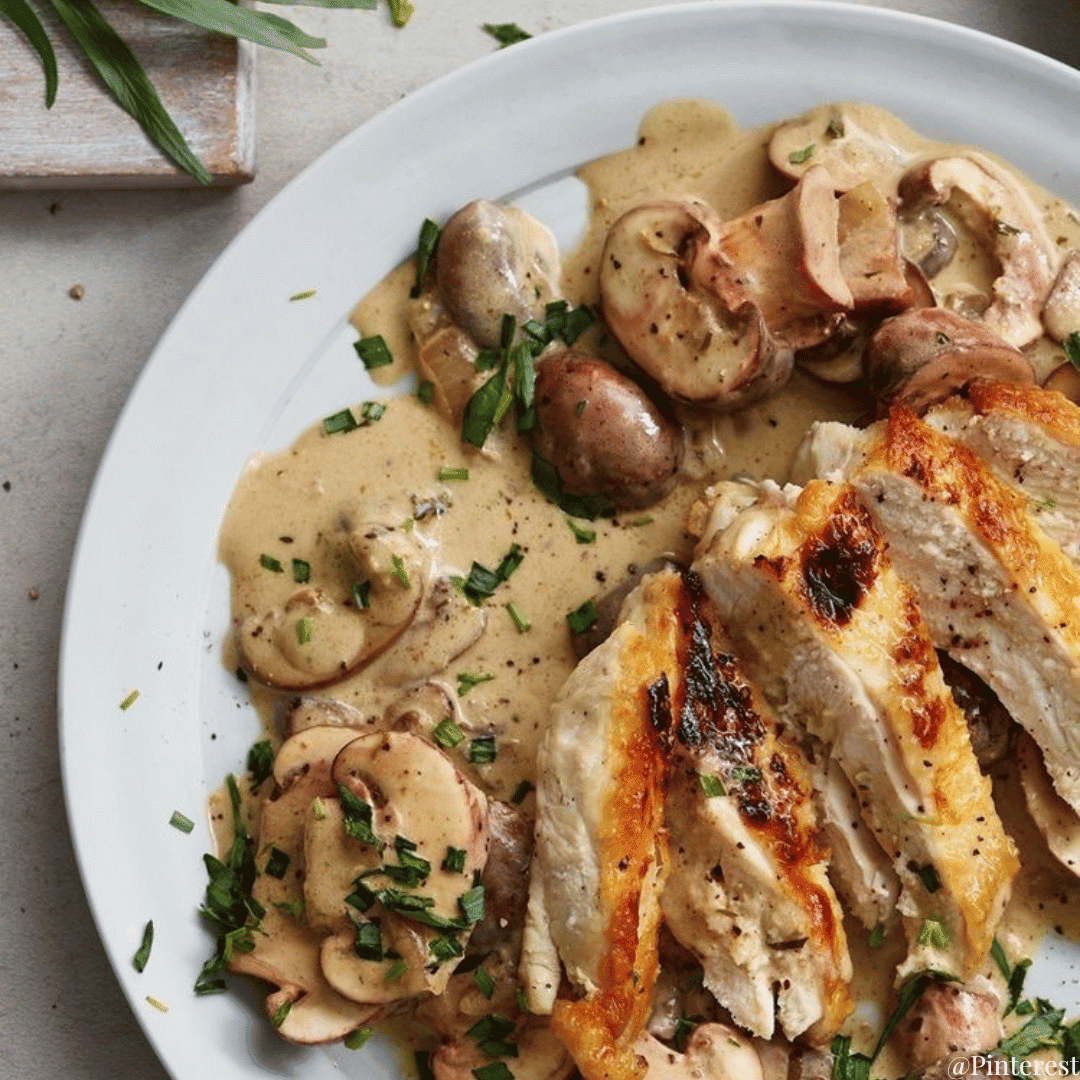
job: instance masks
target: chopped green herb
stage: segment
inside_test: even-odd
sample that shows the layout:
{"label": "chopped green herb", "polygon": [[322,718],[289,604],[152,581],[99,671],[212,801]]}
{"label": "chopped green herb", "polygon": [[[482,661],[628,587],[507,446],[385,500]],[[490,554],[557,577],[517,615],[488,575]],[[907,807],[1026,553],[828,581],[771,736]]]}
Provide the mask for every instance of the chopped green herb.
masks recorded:
{"label": "chopped green herb", "polygon": [[175,810],[170,818],[169,823],[171,826],[186,834],[190,834],[194,828],[194,822],[179,811]]}
{"label": "chopped green herb", "polygon": [[517,630],[521,633],[527,632],[531,627],[531,623],[527,616],[522,612],[515,601],[510,601],[505,606],[507,611]]}
{"label": "chopped green herb", "polygon": [[589,599],[565,616],[571,631],[578,634],[583,633],[592,627],[599,619],[599,612],[593,600]]}
{"label": "chopped green herb", "polygon": [[845,137],[845,126],[843,118],[838,114],[834,114],[830,119],[825,132],[826,136],[831,139],[839,139]]}
{"label": "chopped green herb", "polygon": [[437,475],[440,481],[467,481],[469,478],[469,468],[463,467],[444,467],[440,468]]}
{"label": "chopped green herb", "polygon": [[472,1071],[477,1080],[514,1080],[514,1075],[504,1061],[496,1061],[489,1064],[473,1069]]}
{"label": "chopped green herb", "polygon": [[1013,968],[1007,983],[1008,1003],[1003,1014],[1005,1017],[1014,1010],[1019,1012],[1019,1005],[1023,990],[1026,975],[1032,963],[1031,958],[1025,958],[1018,961]]}
{"label": "chopped green herb", "polygon": [[126,711],[137,700],[140,695],[140,691],[136,689],[128,694],[119,704],[120,711]]}
{"label": "chopped green herb", "polygon": [[154,936],[154,929],[152,920],[146,923],[140,944],[132,959],[132,964],[136,971],[140,973],[144,971],[150,955]]}
{"label": "chopped green herb", "polygon": [[408,0],[388,0],[393,25],[397,28],[402,28],[406,26],[415,12],[415,6]]}
{"label": "chopped green herb", "polygon": [[288,299],[292,302],[304,300],[312,297],[316,295],[316,289],[309,289],[292,294]]}
{"label": "chopped green herb", "polygon": [[652,523],[654,519],[651,515],[643,515],[630,521],[630,525],[637,527],[645,526]]}
{"label": "chopped green herb", "polygon": [[923,921],[917,940],[919,945],[925,946],[929,945],[939,949],[947,949],[950,943],[947,929],[941,921],[933,918],[928,918]]}
{"label": "chopped green herb", "polygon": [[800,150],[791,152],[788,157],[789,164],[798,165],[806,163],[812,156],[815,150],[815,144],[812,143]]}
{"label": "chopped green herb", "polygon": [[884,924],[879,922],[870,932],[868,936],[868,943],[871,948],[880,948],[884,941],[885,933]]}
{"label": "chopped green herb", "polygon": [[1075,368],[1080,369],[1080,330],[1070,333],[1062,342],[1066,357]]}
{"label": "chopped green herb", "polygon": [[698,773],[699,786],[706,798],[711,798],[725,796],[727,792],[721,778],[713,775]]}
{"label": "chopped green herb", "polygon": [[594,520],[599,517],[613,517],[617,509],[612,499],[605,495],[580,494],[566,491],[555,467],[539,455],[533,452],[531,464],[531,477],[535,486],[549,499],[563,511],[573,517]]}
{"label": "chopped green herb", "polygon": [[407,590],[413,586],[403,559],[399,554],[392,555],[392,564],[391,575]]}
{"label": "chopped green herb", "polygon": [[465,734],[452,718],[448,716],[440,721],[432,731],[432,736],[439,745],[446,749],[452,749],[465,740]]}
{"label": "chopped green herb", "polygon": [[478,1044],[494,1040],[501,1040],[512,1034],[516,1028],[516,1023],[496,1013],[492,1013],[485,1016],[476,1022],[466,1031],[466,1035]]}
{"label": "chopped green herb", "polygon": [[281,1027],[288,1015],[293,1004],[293,1000],[286,1000],[274,1013],[270,1019],[272,1026],[276,1029]]}
{"label": "chopped green herb", "polygon": [[522,987],[518,986],[516,990],[516,1002],[519,1012],[523,1014],[530,1012],[526,993]]}
{"label": "chopped green herb", "polygon": [[255,791],[272,773],[275,754],[273,744],[267,739],[256,741],[249,749],[246,760],[246,767],[251,776],[251,788]]}
{"label": "chopped green herb", "polygon": [[283,879],[287,871],[291,861],[288,854],[275,846],[272,846],[265,868],[265,872],[269,875],[279,880]]}
{"label": "chopped green herb", "polygon": [[940,877],[932,864],[924,864],[918,868],[918,874],[928,892],[933,894],[940,889],[942,885]]}
{"label": "chopped green herb", "polygon": [[482,967],[478,967],[473,973],[473,982],[483,995],[490,1000],[493,995],[495,987],[495,981],[488,971]]}
{"label": "chopped green herb", "polygon": [[998,1044],[990,1054],[995,1057],[1012,1058],[1026,1058],[1041,1047],[1055,1045],[1059,1039],[1064,1010],[1051,1008],[1048,1004],[1040,999],[1036,1004],[1036,1015],[1012,1035]]}
{"label": "chopped green herb", "polygon": [[430,405],[434,399],[434,383],[430,380],[423,380],[418,383],[416,394],[417,398],[425,405]]}
{"label": "chopped green herb", "polygon": [[429,942],[429,950],[438,962],[444,962],[464,955],[464,947],[459,938],[450,933],[433,939]]}
{"label": "chopped green herb", "polygon": [[464,893],[457,899],[467,925],[472,925],[479,922],[483,919],[485,910],[483,885],[476,885]]}
{"label": "chopped green herb", "polygon": [[862,1054],[851,1053],[851,1036],[837,1035],[833,1039],[830,1045],[830,1051],[833,1056],[833,1063],[830,1075],[830,1080],[869,1080],[869,1071],[871,1063],[871,1059]]}
{"label": "chopped green herb", "polygon": [[459,697],[464,697],[472,689],[478,685],[491,681],[495,678],[494,674],[464,671],[457,674],[457,693]]}
{"label": "chopped green herb", "polygon": [[399,959],[388,969],[384,975],[383,981],[387,984],[391,984],[400,980],[408,970],[408,963],[403,959]]}
{"label": "chopped green herb", "polygon": [[730,774],[730,780],[736,783],[756,782],[762,780],[762,774],[760,769],[753,767],[736,766],[731,769]]}
{"label": "chopped green herb", "polygon": [[354,349],[367,370],[371,370],[390,365],[394,362],[385,340],[381,335],[373,335],[354,342]]}
{"label": "chopped green herb", "polygon": [[326,814],[325,805],[321,797],[317,796],[313,800],[311,805],[312,815],[315,820],[320,821],[325,819]]}
{"label": "chopped green herb", "polygon": [[292,571],[294,582],[299,584],[308,583],[310,580],[311,570],[310,563],[304,560],[293,558],[291,561]]}
{"label": "chopped green herb", "polygon": [[527,780],[522,780],[517,786],[510,799],[511,803],[515,805],[520,805],[533,789],[533,784]]}
{"label": "chopped green herb", "polygon": [[299,644],[304,645],[311,642],[314,621],[312,616],[304,616],[297,620],[295,627],[297,640]]}
{"label": "chopped green herb", "polygon": [[466,863],[466,850],[448,846],[444,859],[440,867],[445,871],[452,873],[460,873],[464,872]]}
{"label": "chopped green herb", "polygon": [[686,1045],[695,1027],[704,1021],[704,1016],[689,1016],[681,1013],[677,1020],[672,1038],[674,1048],[680,1053],[685,1051]]}
{"label": "chopped green herb", "polygon": [[352,1032],[343,1039],[343,1044],[346,1049],[353,1050],[361,1049],[371,1038],[374,1034],[374,1028],[362,1026]]}
{"label": "chopped green herb", "polygon": [[165,1013],[169,1012],[169,1006],[158,998],[148,995],[147,994],[145,1001],[160,1012]]}
{"label": "chopped green herb", "polygon": [[305,903],[303,899],[299,899],[294,901],[278,901],[273,904],[274,908],[289,916],[292,920],[298,924],[302,924],[305,912]]}
{"label": "chopped green herb", "polygon": [[596,542],[596,533],[594,530],[586,529],[580,526],[571,518],[567,517],[565,520],[573,533],[578,544],[591,544]]}
{"label": "chopped green herb", "polygon": [[385,403],[380,401],[369,401],[361,403],[361,415],[362,419],[365,424],[375,423],[382,419],[386,412],[387,407]]}
{"label": "chopped green herb", "polygon": [[510,45],[529,39],[531,35],[515,23],[484,23],[482,28],[504,48]]}
{"label": "chopped green herb", "polygon": [[493,762],[496,757],[496,745],[494,735],[478,736],[471,740],[467,752],[467,757],[470,762],[476,764]]}
{"label": "chopped green herb", "polygon": [[994,231],[1000,235],[1014,236],[1020,234],[1022,230],[1002,220],[994,220]]}
{"label": "chopped green herb", "polygon": [[935,335],[935,340],[937,344],[943,345],[947,345],[951,343],[951,339],[948,334],[942,331],[938,331]]}
{"label": "chopped green herb", "polygon": [[436,248],[441,231],[439,224],[429,218],[425,218],[420,227],[415,258],[416,264],[416,274],[414,283],[410,290],[410,296],[414,299],[419,296]]}
{"label": "chopped green herb", "polygon": [[1003,948],[999,940],[995,937],[992,942],[990,952],[1004,980],[1008,982],[1011,976],[1011,969]]}
{"label": "chopped green herb", "polygon": [[351,587],[352,598],[355,604],[358,609],[367,609],[370,605],[370,593],[371,587],[370,580],[358,583],[354,583]]}
{"label": "chopped green herb", "polygon": [[347,408],[323,419],[323,431],[327,435],[351,432],[360,426],[351,410]]}
{"label": "chopped green herb", "polygon": [[345,821],[345,834],[382,851],[386,844],[378,838],[373,830],[372,806],[343,785],[339,784],[338,790]]}
{"label": "chopped green herb", "polygon": [[361,959],[369,961],[380,962],[384,959],[385,951],[381,931],[381,923],[377,918],[369,921],[363,920],[357,921],[355,929],[354,946],[354,952]]}

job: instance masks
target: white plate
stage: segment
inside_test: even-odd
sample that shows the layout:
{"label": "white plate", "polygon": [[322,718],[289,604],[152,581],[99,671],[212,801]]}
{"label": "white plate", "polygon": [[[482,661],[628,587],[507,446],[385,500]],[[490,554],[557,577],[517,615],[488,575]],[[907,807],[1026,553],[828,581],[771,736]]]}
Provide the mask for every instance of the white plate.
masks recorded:
{"label": "white plate", "polygon": [[[212,942],[194,914],[206,881],[200,855],[209,845],[202,812],[208,792],[241,763],[259,728],[242,690],[221,664],[221,642],[228,624],[227,583],[215,557],[218,524],[237,475],[255,450],[283,445],[319,417],[372,394],[351,349],[346,316],[353,302],[411,250],[423,217],[442,218],[470,198],[520,193],[559,230],[567,228],[576,210],[563,178],[587,158],[631,144],[643,111],[663,98],[699,94],[725,104],[744,125],[755,125],[830,99],[863,98],[890,108],[927,134],[981,145],[1003,154],[1049,188],[1080,204],[1080,73],[1020,48],[952,25],[877,9],[828,4],[728,2],[653,9],[553,33],[498,52],[416,93],[354,132],[289,185],[232,243],[193,293],[156,349],[121,416],[97,476],[82,527],[67,594],[60,685],[61,744],[66,798],[78,860],[95,919],[119,979],[156,1050],[178,1080],[228,1080],[272,1073],[315,1079],[399,1070],[393,1049],[378,1043],[358,1053],[287,1048],[269,1031],[253,995],[238,993],[196,1000],[190,989]],[[1077,955],[1068,951],[1042,962],[1030,988],[1062,1004],[1078,1005],[1070,968]],[[148,918],[155,922],[156,938],[148,970],[138,976],[129,962]],[[175,808],[199,823],[190,837],[168,826]],[[313,299],[289,303],[292,293],[315,288]],[[149,994],[170,1006],[164,1015],[146,1003]],[[125,711],[118,704],[135,688],[141,696]]]}

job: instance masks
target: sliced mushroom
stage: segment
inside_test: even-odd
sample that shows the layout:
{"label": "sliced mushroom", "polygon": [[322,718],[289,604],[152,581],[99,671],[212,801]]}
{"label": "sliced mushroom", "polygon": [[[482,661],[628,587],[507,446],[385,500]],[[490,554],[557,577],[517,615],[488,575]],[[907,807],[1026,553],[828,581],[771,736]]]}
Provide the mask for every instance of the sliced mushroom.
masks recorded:
{"label": "sliced mushroom", "polygon": [[915,213],[907,215],[904,222],[904,244],[906,252],[927,280],[934,278],[951,263],[957,252],[959,243],[955,226],[938,206],[923,206]]}
{"label": "sliced mushroom", "polygon": [[417,343],[417,363],[418,379],[431,385],[433,405],[454,427],[459,426],[468,401],[488,377],[475,366],[480,349],[470,336],[453,322],[436,296],[426,292],[410,306],[408,319],[411,331]]}
{"label": "sliced mushroom", "polygon": [[1046,389],[1057,391],[1075,404],[1080,404],[1080,370],[1072,363],[1067,361],[1054,369],[1043,385]]}
{"label": "sliced mushroom", "polygon": [[283,720],[285,733],[291,736],[312,728],[330,726],[354,729],[352,737],[361,731],[368,730],[378,723],[382,710],[373,704],[371,708],[360,708],[356,704],[326,697],[300,697],[293,701],[286,711]]}
{"label": "sliced mushroom", "polygon": [[868,387],[883,409],[900,402],[918,413],[944,399],[977,377],[1031,385],[1035,380],[1034,371],[1027,357],[991,331],[985,324],[967,319],[947,310],[934,308],[913,310],[884,321],[871,337],[864,353],[864,372]]}
{"label": "sliced mushroom", "polygon": [[1080,330],[1080,250],[1070,249],[1065,255],[1043,309],[1042,319],[1045,330],[1055,341],[1062,342],[1072,334]]}
{"label": "sliced mushroom", "polygon": [[881,193],[872,181],[867,180],[848,191],[837,200],[839,255],[841,272],[851,291],[853,306],[857,309],[902,309],[910,304],[912,295],[899,245],[897,216],[894,204]]}
{"label": "sliced mushroom", "polygon": [[963,713],[967,724],[972,747],[980,766],[984,772],[1010,755],[1016,728],[1010,715],[991,688],[975,674],[953,659],[943,650],[938,650],[938,658],[944,679],[956,703]]}
{"label": "sliced mushroom", "polygon": [[1057,271],[1058,254],[1036,205],[1021,184],[1008,172],[982,155],[974,154],[934,158],[913,168],[902,178],[899,189],[905,208],[915,213],[925,207],[947,205],[994,257],[1000,270],[991,287],[988,305],[981,318],[987,327],[1017,349],[1042,336],[1041,312]]}
{"label": "sliced mushroom", "polygon": [[792,349],[778,345],[768,332],[759,311],[743,297],[735,308],[723,301],[707,279],[701,277],[699,259],[715,249],[723,224],[712,209],[698,200],[687,199],[646,204],[630,210],[614,223],[604,246],[599,281],[601,310],[607,324],[628,354],[671,398],[723,410],[737,409],[783,386],[791,374]]}
{"label": "sliced mushroom", "polygon": [[276,794],[263,802],[260,813],[259,842],[252,896],[265,910],[248,952],[234,951],[229,962],[230,970],[256,976],[279,987],[265,1001],[268,1016],[285,1019],[275,1026],[282,1037],[297,1043],[323,1043],[340,1039],[372,1018],[377,1010],[369,1005],[359,1005],[339,995],[325,979],[319,962],[322,934],[308,925],[303,908],[304,830],[313,800],[332,794],[335,789],[330,776],[333,761],[342,745],[356,736],[342,728],[315,728],[285,741],[275,759]]}
{"label": "sliced mushroom", "polygon": [[367,592],[368,607],[358,608],[353,598],[336,599],[319,587],[306,586],[297,590],[281,606],[243,620],[237,628],[237,642],[243,666],[262,683],[285,689],[303,689],[319,686],[343,677],[385,649],[407,626],[423,596],[431,556],[416,535],[380,524],[357,527],[348,537],[348,545],[358,564],[357,579]]}
{"label": "sliced mushroom", "polygon": [[[723,224],[715,244],[698,249],[690,274],[734,307],[748,301],[758,309],[770,334],[796,350],[816,345],[831,336],[854,305],[854,296],[842,270],[839,229],[840,209],[829,174],[823,168],[809,168],[791,191]],[[848,211],[853,224],[856,215]]]}
{"label": "sliced mushroom", "polygon": [[536,426],[531,434],[532,448],[555,468],[565,489],[578,494],[607,496],[621,509],[641,509],[652,505],[669,493],[675,484],[683,449],[680,427],[664,416],[639,385],[607,363],[576,350],[565,350],[546,357],[538,366],[535,388]]}
{"label": "sliced mushroom", "polygon": [[980,991],[951,982],[931,981],[906,1015],[895,1035],[897,1042],[904,1048],[910,1071],[920,1072],[956,1053],[971,1055],[982,1054],[997,1045],[1003,1036],[1001,1021],[1001,1002],[991,990]]}
{"label": "sliced mushroom", "polygon": [[[515,1080],[566,1080],[574,1071],[574,1062],[545,1019],[532,1018],[520,1026],[509,1036],[517,1050],[512,1062],[512,1074]],[[431,1062],[435,1080],[474,1080],[476,1071],[492,1063],[492,1058],[484,1053],[473,1038],[459,1036],[443,1042],[434,1053]]]}
{"label": "sliced mushroom", "polygon": [[796,181],[812,167],[819,166],[828,171],[834,190],[842,192],[850,190],[869,178],[877,180],[880,190],[891,191],[911,156],[910,151],[900,147],[870,111],[859,113],[845,102],[819,106],[778,126],[771,135],[768,151],[770,161],[786,177]]}
{"label": "sliced mushroom", "polygon": [[467,333],[482,349],[499,347],[503,315],[513,315],[519,324],[543,317],[545,304],[559,295],[560,256],[556,240],[547,228],[519,208],[479,199],[461,208],[444,225],[437,246],[435,260],[438,291],[454,323]]}
{"label": "sliced mushroom", "polygon": [[[326,934],[321,951],[321,968],[329,983],[344,996],[359,1003],[382,1004],[445,989],[470,924],[459,902],[486,861],[488,849],[487,800],[442,753],[428,741],[405,732],[378,732],[360,736],[345,745],[335,758],[330,777],[342,798],[323,799],[321,815],[311,814],[305,828],[306,877],[304,891],[309,923]],[[403,894],[410,899],[394,904],[388,897]],[[463,853],[447,865],[449,849]]]}

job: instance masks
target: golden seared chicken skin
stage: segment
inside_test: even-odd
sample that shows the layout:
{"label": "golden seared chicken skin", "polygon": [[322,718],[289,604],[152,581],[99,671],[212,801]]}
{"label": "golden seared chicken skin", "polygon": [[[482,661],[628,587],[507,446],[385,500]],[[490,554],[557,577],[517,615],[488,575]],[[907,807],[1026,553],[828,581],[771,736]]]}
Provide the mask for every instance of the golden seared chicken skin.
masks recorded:
{"label": "golden seared chicken skin", "polygon": [[782,717],[802,726],[840,766],[856,793],[862,817],[890,858],[901,885],[898,903],[908,941],[908,953],[898,977],[928,969],[946,971],[963,980],[973,976],[986,957],[1018,867],[1015,849],[1003,828],[971,747],[966,722],[944,683],[934,648],[913,596],[891,564],[886,544],[852,486],[819,482],[782,491],[728,483],[714,489],[710,517],[694,563],[708,593],[722,609],[747,668],[779,706]]}

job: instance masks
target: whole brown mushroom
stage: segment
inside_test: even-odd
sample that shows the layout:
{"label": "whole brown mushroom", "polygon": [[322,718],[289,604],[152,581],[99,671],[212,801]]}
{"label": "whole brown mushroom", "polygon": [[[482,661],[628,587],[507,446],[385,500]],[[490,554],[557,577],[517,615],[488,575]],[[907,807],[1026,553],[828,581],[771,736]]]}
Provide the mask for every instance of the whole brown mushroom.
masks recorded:
{"label": "whole brown mushroom", "polygon": [[574,349],[546,357],[538,366],[535,389],[536,427],[531,438],[534,451],[555,468],[565,490],[579,494],[608,496],[619,509],[640,509],[656,503],[674,487],[684,447],[679,427],[667,419],[639,385],[607,363]]}

